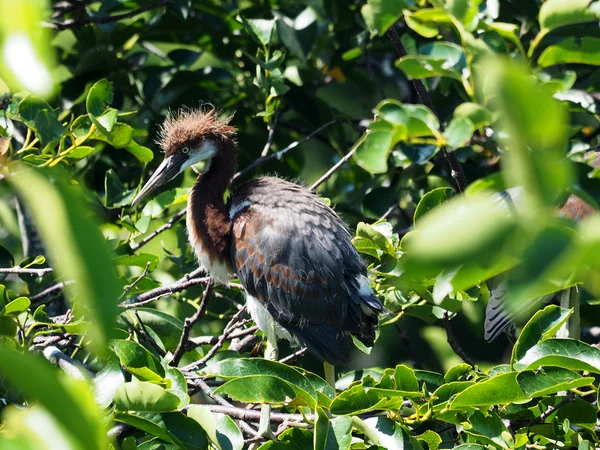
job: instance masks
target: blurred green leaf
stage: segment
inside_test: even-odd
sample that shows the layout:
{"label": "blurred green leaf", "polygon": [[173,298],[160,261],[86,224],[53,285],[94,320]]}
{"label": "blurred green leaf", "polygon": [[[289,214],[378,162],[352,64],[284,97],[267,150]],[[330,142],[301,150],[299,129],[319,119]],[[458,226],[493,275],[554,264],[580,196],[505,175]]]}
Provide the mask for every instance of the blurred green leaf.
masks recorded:
{"label": "blurred green leaf", "polygon": [[256,42],[265,46],[270,44],[275,26],[275,20],[257,19],[245,19],[242,15],[241,21],[246,29],[250,35]]}
{"label": "blurred green leaf", "polygon": [[35,128],[41,144],[43,146],[61,138],[65,129],[62,124],[58,120],[54,112],[46,110],[40,110],[35,117]]}
{"label": "blurred green leaf", "polygon": [[117,280],[116,271],[109,251],[99,230],[98,224],[89,213],[89,208],[84,200],[80,187],[67,187],[62,180],[58,179],[53,183],[39,173],[28,170],[24,170],[12,181],[35,217],[45,245],[49,250],[55,270],[66,279],[75,281],[67,287],[67,291],[73,302],[84,304],[92,324],[90,332],[92,348],[102,354],[114,332],[117,302],[121,290]]}
{"label": "blurred green leaf", "polygon": [[63,428],[82,448],[100,450],[107,448],[108,442],[101,412],[96,405],[91,391],[86,381],[70,378],[51,367],[49,363],[32,354],[19,354],[0,345],[0,371],[5,379],[9,381],[21,391],[29,401],[35,402],[44,407]]}
{"label": "blurred green leaf", "polygon": [[507,61],[496,61],[485,64],[485,74],[489,88],[497,103],[501,120],[510,136],[510,147],[503,156],[504,170],[508,185],[517,186],[524,186],[528,204],[527,213],[532,214],[543,204],[553,205],[558,195],[570,182],[572,173],[569,161],[565,159],[565,150],[568,120],[563,107],[537,84],[533,78],[521,68]]}

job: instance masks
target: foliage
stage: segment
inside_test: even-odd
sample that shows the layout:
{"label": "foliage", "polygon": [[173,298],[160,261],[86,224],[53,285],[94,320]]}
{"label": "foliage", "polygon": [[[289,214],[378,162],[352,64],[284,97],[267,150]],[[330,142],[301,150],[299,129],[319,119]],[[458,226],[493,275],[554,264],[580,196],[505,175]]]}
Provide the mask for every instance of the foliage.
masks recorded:
{"label": "foliage", "polygon": [[[556,215],[557,208],[573,193],[595,210],[600,199],[597,147],[600,124],[597,109],[600,2],[587,0],[490,0],[250,1],[135,0],[39,2],[15,1],[0,19],[2,112],[0,120],[0,427],[0,449],[237,449],[252,445],[261,449],[462,448],[594,448],[600,446],[596,425],[600,351],[586,334],[576,340],[579,321],[584,330],[597,323],[599,215],[578,222]],[[294,354],[277,363],[256,356],[262,335],[245,317],[241,285],[213,286],[198,267],[187,241],[183,209],[194,178],[192,173],[177,178],[139,211],[128,205],[160,158],[153,140],[167,111],[206,101],[235,116],[241,169],[234,183],[269,171],[313,185],[356,232],[353,242],[368,263],[370,282],[386,306],[375,348],[358,350],[333,389],[324,380],[314,356]],[[527,321],[515,343],[482,343],[483,316],[490,286],[499,275],[506,282],[510,307],[557,293],[582,311],[546,304]],[[276,436],[253,438],[263,402],[278,410],[271,417]],[[522,196],[516,212],[502,206],[495,192],[521,185]],[[462,192],[461,170],[469,185]]]}

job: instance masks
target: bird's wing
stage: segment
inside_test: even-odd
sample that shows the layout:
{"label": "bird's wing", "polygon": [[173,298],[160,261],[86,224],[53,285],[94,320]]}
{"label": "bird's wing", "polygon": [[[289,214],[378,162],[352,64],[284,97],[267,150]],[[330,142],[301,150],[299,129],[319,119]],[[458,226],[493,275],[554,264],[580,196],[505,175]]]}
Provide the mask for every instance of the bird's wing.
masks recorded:
{"label": "bird's wing", "polygon": [[[377,314],[383,308],[368,286],[364,264],[351,242],[349,234],[333,210],[305,188],[274,178],[253,180],[233,196],[231,209],[237,213],[232,217],[231,256],[234,269],[248,293],[263,303],[279,323],[292,330],[306,341],[302,334],[310,331],[344,334],[345,330],[369,341]],[[244,209],[235,207],[244,204]]]}

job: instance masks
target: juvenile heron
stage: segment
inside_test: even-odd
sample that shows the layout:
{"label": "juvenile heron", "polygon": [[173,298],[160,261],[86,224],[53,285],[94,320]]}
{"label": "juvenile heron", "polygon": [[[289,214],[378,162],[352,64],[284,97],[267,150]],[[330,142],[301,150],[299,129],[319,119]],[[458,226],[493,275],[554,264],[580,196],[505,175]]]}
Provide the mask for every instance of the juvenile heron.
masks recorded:
{"label": "juvenile heron", "polygon": [[235,128],[229,125],[229,119],[220,119],[214,110],[184,110],[165,119],[161,129],[159,143],[165,153],[165,158],[133,201],[133,206],[151,192],[189,167],[203,160],[208,161],[189,194],[187,208],[187,228],[190,242],[201,264],[217,282],[226,283],[233,273],[239,278],[246,292],[248,309],[257,325],[267,336],[266,359],[277,359],[277,337],[300,341],[324,363],[327,381],[333,384],[335,379],[332,365],[348,362],[353,347],[351,334],[368,346],[373,346],[378,315],[382,310],[382,304],[370,288],[364,263],[352,244],[348,232],[335,212],[305,187],[274,177],[265,177],[254,179],[237,188],[226,204],[223,197],[236,171]]}

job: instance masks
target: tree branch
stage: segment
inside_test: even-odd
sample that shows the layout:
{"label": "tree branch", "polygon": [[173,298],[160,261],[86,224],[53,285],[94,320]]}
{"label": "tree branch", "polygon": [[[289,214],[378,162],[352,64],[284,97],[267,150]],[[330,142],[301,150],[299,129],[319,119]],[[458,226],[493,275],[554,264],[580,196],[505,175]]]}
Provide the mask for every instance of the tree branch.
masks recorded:
{"label": "tree branch", "polygon": [[204,273],[204,269],[197,269],[189,274],[188,274],[177,281],[171,284],[157,288],[151,290],[133,297],[130,301],[123,302],[119,305],[126,309],[142,306],[152,302],[160,298],[183,290],[193,286],[206,284],[210,277],[195,278]]}
{"label": "tree branch", "polygon": [[447,340],[449,344],[455,353],[466,363],[473,367],[475,366],[473,361],[462,349],[456,340],[453,333],[452,326],[448,317],[447,312],[444,312],[443,317],[443,324],[446,331],[447,336]]}
{"label": "tree branch", "polygon": [[241,171],[235,174],[232,180],[233,181],[240,177],[245,175],[251,171],[255,168],[264,163],[270,161],[274,159],[280,159],[291,150],[297,147],[301,144],[309,140],[316,135],[334,123],[338,122],[338,119],[335,119],[321,126],[312,132],[308,135],[298,140],[293,142],[283,149],[275,153],[270,154],[265,156],[262,156],[254,161],[254,162]]}
{"label": "tree branch", "polygon": [[170,364],[176,367],[179,363],[186,350],[188,340],[193,326],[203,317],[206,312],[210,295],[214,282],[211,276],[209,277],[203,295],[199,308],[192,316],[185,319],[181,337],[177,346],[173,354],[173,357]]}
{"label": "tree branch", "polygon": [[0,268],[0,274],[27,274],[36,275],[40,277],[53,272],[53,268],[42,268],[38,269],[26,268],[14,267],[12,268]]}
{"label": "tree branch", "polygon": [[[441,148],[442,152],[450,167],[452,177],[455,181],[459,192],[463,192],[467,185],[466,179],[460,163],[454,152],[447,152],[445,148]],[[440,118],[430,97],[425,86],[421,80],[417,79],[411,79],[410,81],[415,89],[423,105],[429,108],[438,119],[441,129],[443,129]],[[391,41],[397,53],[400,58],[408,55],[394,27],[393,26],[388,29],[387,34]]]}
{"label": "tree branch", "polygon": [[352,149],[320,178],[314,183],[310,186],[309,190],[313,191],[324,182],[328,179],[344,164],[353,156],[356,151],[356,147]]}
{"label": "tree branch", "polygon": [[225,327],[223,333],[219,337],[217,342],[206,354],[206,355],[199,360],[184,367],[180,370],[185,373],[186,372],[192,372],[196,370],[201,367],[209,361],[223,345],[225,341],[233,330],[236,328],[235,325],[236,323],[246,311],[246,305],[233,316]]}

